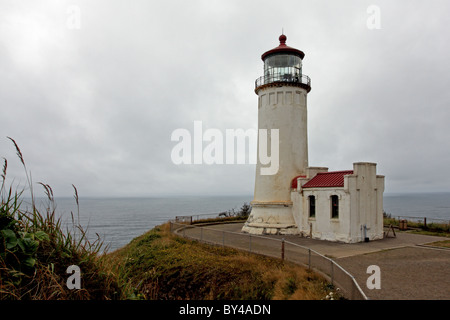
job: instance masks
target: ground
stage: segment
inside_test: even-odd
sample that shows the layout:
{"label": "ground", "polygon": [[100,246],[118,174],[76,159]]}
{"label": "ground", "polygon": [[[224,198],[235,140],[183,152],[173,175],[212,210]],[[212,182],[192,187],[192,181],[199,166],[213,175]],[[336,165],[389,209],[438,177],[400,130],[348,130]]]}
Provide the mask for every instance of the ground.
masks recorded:
{"label": "ground", "polygon": [[[349,244],[310,239],[297,236],[265,236],[271,238],[281,239],[307,247],[331,258],[353,275],[362,289],[369,299],[396,300],[412,299],[417,300],[450,300],[450,249],[432,247],[424,244],[445,240],[447,238],[398,232],[395,237],[391,237],[380,240],[353,244]],[[201,237],[205,240],[229,246],[240,247],[247,250],[251,248],[254,252],[280,257],[280,243],[252,236],[250,243],[247,235],[241,233],[242,223],[210,225],[200,233],[199,229],[194,228],[185,230],[186,235]],[[381,289],[368,289],[366,282],[369,276],[366,269],[371,265],[376,265],[380,267],[381,279]],[[302,253],[289,246],[285,254],[294,259]]]}
{"label": "ground", "polygon": [[[405,247],[343,258],[336,260],[339,264],[353,274],[369,298],[373,299],[394,300],[405,300],[409,299],[420,300],[448,300],[450,297],[450,250],[442,249],[434,249],[416,246]],[[369,276],[366,272],[369,265],[379,265],[381,273],[381,289],[367,289],[366,282]]]}

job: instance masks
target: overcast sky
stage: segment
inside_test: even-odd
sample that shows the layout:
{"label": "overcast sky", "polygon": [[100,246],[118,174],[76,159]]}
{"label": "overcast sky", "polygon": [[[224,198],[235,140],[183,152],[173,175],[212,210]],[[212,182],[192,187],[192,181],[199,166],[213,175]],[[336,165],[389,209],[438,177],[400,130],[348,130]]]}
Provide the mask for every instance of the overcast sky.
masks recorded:
{"label": "overcast sky", "polygon": [[[24,183],[24,175],[12,143],[6,137],[13,137],[20,147],[34,183],[43,182],[52,186],[55,196],[71,196],[73,183],[81,196],[148,196],[190,194],[253,194],[255,165],[174,165],[170,154],[176,142],[171,141],[171,134],[177,127],[193,131],[194,120],[203,121],[203,129],[257,129],[257,97],[254,91],[254,80],[263,74],[262,53],[277,46],[283,28],[288,45],[304,51],[303,72],[311,78],[312,89],[308,96],[308,122],[309,166],[327,166],[331,170],[349,170],[356,161],[377,162],[377,172],[385,176],[386,192],[417,192],[450,191],[450,89],[450,35],[448,31],[450,1],[331,1],[249,1],[241,0],[127,1],[111,0],[31,1],[0,0],[0,156],[8,159],[8,182]],[[369,5],[379,7],[379,29],[368,29],[367,21],[374,17]]]}

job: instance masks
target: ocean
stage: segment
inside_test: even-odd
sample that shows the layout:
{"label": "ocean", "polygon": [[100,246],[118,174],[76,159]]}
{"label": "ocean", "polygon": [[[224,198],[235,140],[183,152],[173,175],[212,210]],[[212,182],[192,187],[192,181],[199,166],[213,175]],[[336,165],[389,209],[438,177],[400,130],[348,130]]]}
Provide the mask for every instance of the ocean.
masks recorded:
{"label": "ocean", "polygon": [[450,193],[412,193],[410,194],[385,194],[383,199],[385,212],[396,218],[401,217],[414,217],[421,218],[426,217],[428,222],[430,221],[450,223]]}
{"label": "ocean", "polygon": [[[87,232],[89,240],[95,240],[98,234],[105,244],[109,252],[124,246],[133,239],[153,228],[164,223],[177,216],[220,213],[230,210],[239,210],[243,204],[252,202],[253,196],[204,196],[157,197],[151,198],[79,198],[79,212],[74,198],[55,198],[56,212],[62,219],[64,225],[69,228],[73,227],[72,216]],[[35,202],[40,211],[48,207],[48,200],[39,197]]]}
{"label": "ocean", "polygon": [[[190,196],[143,198],[79,198],[79,216],[75,198],[59,198],[55,199],[57,213],[61,216],[64,223],[71,226],[72,222],[71,212],[87,232],[90,240],[96,239],[98,234],[103,241],[109,252],[124,246],[133,239],[158,225],[162,224],[177,216],[218,213],[233,209],[238,210],[245,203],[249,203],[253,198],[252,194],[247,196]],[[428,221],[450,221],[450,193],[425,193],[421,194],[384,194],[384,211],[394,217],[427,217]],[[46,206],[46,199],[37,199],[37,205],[41,208]]]}

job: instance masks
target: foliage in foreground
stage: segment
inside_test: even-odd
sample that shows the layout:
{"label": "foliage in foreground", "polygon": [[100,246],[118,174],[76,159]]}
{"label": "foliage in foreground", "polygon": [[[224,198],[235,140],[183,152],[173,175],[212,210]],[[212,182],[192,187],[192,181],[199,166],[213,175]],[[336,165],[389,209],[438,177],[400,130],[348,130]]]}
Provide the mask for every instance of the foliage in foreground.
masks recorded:
{"label": "foliage in foreground", "polygon": [[[61,219],[55,216],[55,204],[51,187],[43,183],[38,183],[43,187],[48,199],[48,206],[44,213],[37,209],[33,192],[32,182],[26,168],[22,153],[14,140],[9,138],[14,144],[19,158],[25,170],[31,198],[31,209],[26,209],[22,199],[23,191],[13,190],[12,186],[7,187],[6,183],[7,167],[8,163],[5,158],[1,176],[2,182],[0,189],[0,300],[16,300],[83,299],[111,299],[119,296],[117,283],[113,277],[106,271],[98,254],[103,245],[100,239],[90,243],[86,237],[86,232],[81,226],[76,224],[72,214],[73,229],[64,231]],[[77,265],[82,271],[81,288],[70,290],[65,283],[70,275],[65,272],[70,265]],[[78,205],[77,191],[75,187],[75,199]]]}
{"label": "foliage in foreground", "polygon": [[224,299],[228,300],[243,299],[252,300],[285,299],[323,299],[327,294],[327,284],[325,279],[297,265],[272,258],[254,255],[229,248],[224,248],[200,243],[184,239],[170,233],[170,224],[164,224],[135,239],[126,246],[110,254],[107,258],[112,268],[118,277],[124,293],[129,296],[144,299],[190,299],[205,300]]}

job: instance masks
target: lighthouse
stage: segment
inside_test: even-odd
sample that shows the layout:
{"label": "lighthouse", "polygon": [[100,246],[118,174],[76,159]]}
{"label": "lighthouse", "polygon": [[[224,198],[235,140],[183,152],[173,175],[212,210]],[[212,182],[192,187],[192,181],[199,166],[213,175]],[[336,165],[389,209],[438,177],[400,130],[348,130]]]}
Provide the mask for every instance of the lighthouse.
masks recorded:
{"label": "lighthouse", "polygon": [[[306,176],[306,171],[308,164],[307,113],[307,95],[311,89],[310,78],[302,73],[303,60],[305,55],[302,51],[286,45],[287,38],[283,33],[279,38],[278,46],[262,54],[261,58],[264,64],[263,75],[255,81],[255,92],[258,97],[258,127],[260,134],[257,140],[267,139],[268,152],[272,158],[277,157],[279,163],[278,170],[264,171],[266,164],[258,158],[256,168],[254,198],[251,203],[252,211],[242,230],[252,234],[299,234],[299,229],[293,217],[293,203],[291,199],[291,184],[294,178]],[[261,141],[258,141],[258,150],[261,146]],[[268,132],[263,137],[260,132]],[[274,144],[278,148],[271,148]]]}
{"label": "lighthouse", "polygon": [[[377,174],[376,168],[377,164],[372,162],[353,162],[353,169],[349,169],[329,172],[327,167],[312,167],[308,165],[307,110],[307,96],[311,89],[310,78],[302,73],[302,65],[305,54],[301,51],[286,45],[287,36],[281,34],[278,46],[264,53],[261,57],[264,63],[264,74],[255,81],[255,92],[258,96],[258,156],[256,168],[254,196],[251,213],[241,232],[256,234],[295,234],[315,239],[353,243],[382,239],[384,235],[383,226],[383,210],[384,176]],[[268,169],[268,156],[260,157],[269,154],[271,159],[278,159],[278,166]]]}

